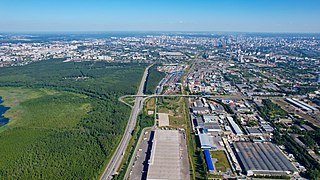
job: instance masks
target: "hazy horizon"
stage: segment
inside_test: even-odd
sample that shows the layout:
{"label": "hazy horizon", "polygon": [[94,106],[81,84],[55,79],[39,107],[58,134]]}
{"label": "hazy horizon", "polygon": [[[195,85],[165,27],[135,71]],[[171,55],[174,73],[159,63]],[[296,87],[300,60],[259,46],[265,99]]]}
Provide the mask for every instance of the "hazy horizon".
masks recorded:
{"label": "hazy horizon", "polygon": [[67,1],[59,0],[50,0],[46,1],[34,0],[23,1],[21,0],[1,0],[0,5],[1,9],[0,14],[0,32],[100,32],[139,31],[150,32],[154,31],[159,32],[241,32],[280,33],[320,33],[320,11],[317,10],[320,5],[320,1],[304,0],[241,0],[209,1],[173,0],[154,1],[140,0],[135,1],[123,0],[116,1],[82,0],[71,0]]}

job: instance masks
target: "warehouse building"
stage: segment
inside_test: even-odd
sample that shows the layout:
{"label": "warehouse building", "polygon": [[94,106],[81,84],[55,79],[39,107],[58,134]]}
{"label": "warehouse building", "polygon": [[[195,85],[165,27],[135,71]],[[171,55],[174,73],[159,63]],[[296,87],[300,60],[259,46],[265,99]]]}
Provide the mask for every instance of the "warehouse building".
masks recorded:
{"label": "warehouse building", "polygon": [[296,169],[288,159],[280,150],[278,147],[271,143],[263,143],[241,142],[234,142],[234,147],[235,153],[241,165],[243,170],[248,176],[257,175],[285,175],[298,173]]}
{"label": "warehouse building", "polygon": [[209,132],[221,132],[221,129],[218,123],[212,123],[214,122],[210,123],[205,123],[204,125],[204,129]]}
{"label": "warehouse building", "polygon": [[289,98],[286,98],[286,101],[299,108],[304,111],[309,112],[313,111],[311,110],[313,109],[308,108],[310,107],[305,106],[302,104],[298,102],[293,99]]}
{"label": "warehouse building", "polygon": [[309,112],[317,112],[320,111],[316,108],[310,105],[299,100],[294,98],[290,99],[291,98],[286,98],[286,101],[295,106],[299,108],[304,111]]}
{"label": "warehouse building", "polygon": [[214,172],[214,168],[212,160],[210,153],[210,151],[206,149],[204,151],[205,158],[207,165],[208,170],[211,174],[212,173]]}
{"label": "warehouse building", "polygon": [[188,163],[187,158],[186,148],[181,144],[184,144],[182,136],[178,130],[156,130],[155,133],[149,162],[149,166],[147,174],[147,180],[170,179],[185,179],[186,177],[184,171],[189,171],[186,167]]}
{"label": "warehouse building", "polygon": [[232,117],[228,116],[227,119],[231,126],[233,130],[236,135],[243,135],[243,133],[239,126],[236,124]]}
{"label": "warehouse building", "polygon": [[246,129],[249,135],[258,136],[264,135],[263,134],[260,130],[259,128],[255,127],[247,127]]}
{"label": "warehouse building", "polygon": [[205,123],[215,123],[213,122],[217,123],[218,122],[220,118],[218,116],[214,115],[203,115],[203,119]]}
{"label": "warehouse building", "polygon": [[210,108],[212,112],[219,113],[223,113],[224,111],[224,110],[223,106],[217,103],[211,103],[209,104],[209,108]]}
{"label": "warehouse building", "polygon": [[204,121],[202,117],[197,117],[194,119],[194,123],[195,127],[199,128],[203,128],[204,124]]}
{"label": "warehouse building", "polygon": [[272,133],[274,130],[275,129],[268,124],[261,124],[262,129],[267,133]]}
{"label": "warehouse building", "polygon": [[218,147],[214,144],[213,140],[213,137],[211,136],[206,135],[208,134],[200,134],[198,135],[200,142],[202,150],[203,149],[215,149]]}
{"label": "warehouse building", "polygon": [[210,113],[210,111],[208,107],[192,107],[192,112],[195,114],[203,114]]}
{"label": "warehouse building", "polygon": [[300,104],[301,104],[301,105],[306,107],[310,109],[314,112],[319,111],[318,109],[306,103],[304,103],[304,102],[294,98],[291,99]]}

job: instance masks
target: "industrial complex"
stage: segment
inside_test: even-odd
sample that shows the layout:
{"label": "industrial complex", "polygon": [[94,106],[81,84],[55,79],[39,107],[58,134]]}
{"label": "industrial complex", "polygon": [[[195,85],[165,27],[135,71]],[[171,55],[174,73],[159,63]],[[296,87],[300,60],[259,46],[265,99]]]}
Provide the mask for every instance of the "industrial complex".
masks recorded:
{"label": "industrial complex", "polygon": [[[138,147],[138,151],[133,157],[134,167],[129,170],[130,180],[147,179],[242,179],[257,178],[280,179],[314,179],[319,174],[320,150],[319,138],[320,106],[320,98],[319,83],[315,83],[315,76],[319,73],[311,73],[307,75],[302,75],[297,78],[287,75],[288,71],[282,64],[286,61],[283,56],[279,56],[257,52],[251,48],[251,38],[249,47],[250,51],[246,52],[240,49],[238,45],[227,47],[227,41],[221,40],[222,44],[228,51],[218,50],[210,51],[193,61],[185,62],[180,62],[176,60],[185,58],[173,48],[169,51],[159,53],[160,58],[166,63],[157,66],[157,70],[165,74],[159,82],[153,95],[145,95],[145,99],[154,98],[150,103],[146,103],[146,111],[154,124],[149,131],[154,132],[154,136],[143,135],[142,145]],[[304,60],[287,57],[289,66],[292,62],[296,63]],[[304,68],[315,67],[313,63],[298,63]],[[307,95],[302,94],[312,89]],[[258,42],[257,46],[261,45],[262,41]],[[229,44],[233,44],[231,38]],[[295,83],[290,82],[293,78]],[[299,82],[304,78],[304,82]]]}

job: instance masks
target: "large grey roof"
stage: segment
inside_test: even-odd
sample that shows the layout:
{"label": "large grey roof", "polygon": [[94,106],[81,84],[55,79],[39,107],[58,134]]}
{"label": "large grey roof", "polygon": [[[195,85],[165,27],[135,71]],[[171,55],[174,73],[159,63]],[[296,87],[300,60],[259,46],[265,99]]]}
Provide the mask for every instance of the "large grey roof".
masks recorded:
{"label": "large grey roof", "polygon": [[154,143],[152,149],[150,160],[149,168],[147,176],[147,179],[182,179],[181,172],[181,165],[180,152],[179,143],[180,145],[179,131],[175,130],[156,130],[155,132]]}
{"label": "large grey roof", "polygon": [[236,142],[235,141],[234,146],[236,150],[236,153],[246,171],[252,170],[253,171],[296,171],[296,170],[292,164],[284,155],[274,144],[270,143],[262,143],[240,142]]}

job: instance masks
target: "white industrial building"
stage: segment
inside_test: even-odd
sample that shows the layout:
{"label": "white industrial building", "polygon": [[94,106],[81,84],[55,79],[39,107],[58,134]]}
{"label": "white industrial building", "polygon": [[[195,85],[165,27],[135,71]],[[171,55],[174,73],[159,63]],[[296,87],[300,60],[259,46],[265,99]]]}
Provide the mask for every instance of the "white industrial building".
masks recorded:
{"label": "white industrial building", "polygon": [[180,149],[180,145],[181,141],[180,134],[178,130],[156,130],[154,136],[153,145],[149,162],[149,167],[147,175],[147,180],[173,179],[183,179],[182,169],[183,163],[181,158],[182,152]]}

